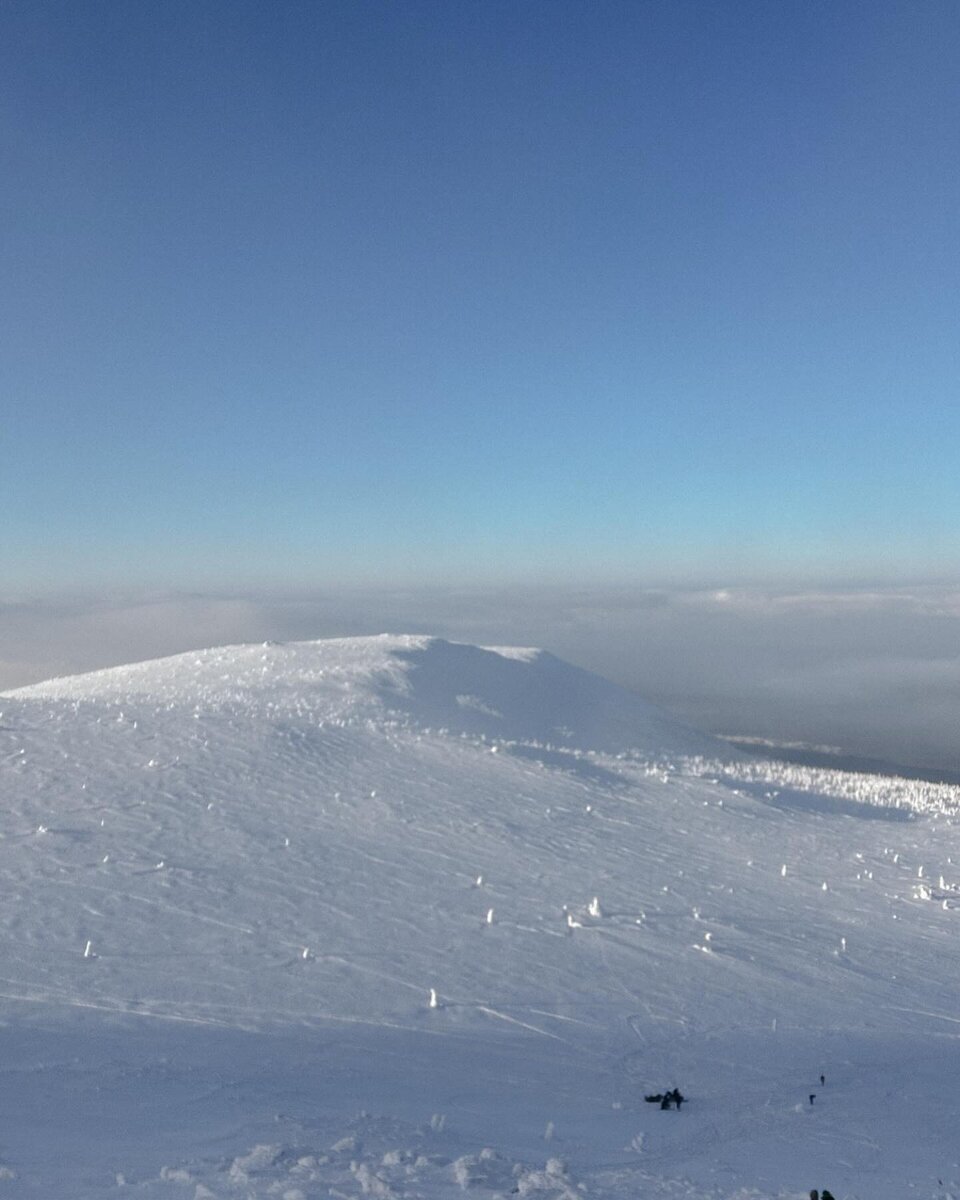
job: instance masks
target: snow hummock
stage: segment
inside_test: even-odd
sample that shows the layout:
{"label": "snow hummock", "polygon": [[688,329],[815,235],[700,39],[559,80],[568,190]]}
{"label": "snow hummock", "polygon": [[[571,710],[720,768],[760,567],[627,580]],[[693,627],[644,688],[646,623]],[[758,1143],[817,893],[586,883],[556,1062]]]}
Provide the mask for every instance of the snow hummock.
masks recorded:
{"label": "snow hummock", "polygon": [[[960,1194],[954,1139],[958,1031],[954,958],[960,908],[957,789],[745,759],[624,690],[540,651],[468,646],[428,637],[381,637],[217,648],[35,685],[0,697],[0,940],[5,968],[0,974],[0,1195],[184,1197],[281,1196],[478,1197],[804,1197],[812,1187],[874,1200]],[[678,1085],[689,1099],[681,1111],[662,1112],[642,1096]]]}

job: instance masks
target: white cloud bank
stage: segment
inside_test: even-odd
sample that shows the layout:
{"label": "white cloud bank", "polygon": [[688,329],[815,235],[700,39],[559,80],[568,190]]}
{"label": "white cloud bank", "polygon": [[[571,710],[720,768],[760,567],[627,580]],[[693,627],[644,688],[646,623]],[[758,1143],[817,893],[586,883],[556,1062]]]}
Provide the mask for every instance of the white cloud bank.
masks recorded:
{"label": "white cloud bank", "polygon": [[425,632],[470,642],[540,645],[569,660],[619,681],[713,732],[825,744],[894,761],[960,770],[960,587],[927,586],[911,589],[813,591],[653,589],[638,588],[332,591],[307,594],[112,596],[0,601],[0,688],[211,645],[250,641],[289,640],[390,631]]}

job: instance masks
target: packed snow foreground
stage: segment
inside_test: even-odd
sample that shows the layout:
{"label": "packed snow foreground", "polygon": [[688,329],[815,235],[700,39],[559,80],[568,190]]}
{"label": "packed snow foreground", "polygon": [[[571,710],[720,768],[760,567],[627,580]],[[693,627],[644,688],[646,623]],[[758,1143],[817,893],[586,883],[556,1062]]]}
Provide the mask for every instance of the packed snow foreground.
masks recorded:
{"label": "packed snow foreground", "polygon": [[[485,1198],[805,1197],[812,1187],[867,1200],[958,1196],[960,849],[957,790],[748,760],[611,684],[534,650],[486,649],[422,637],[389,637],[220,648],[28,687],[0,697],[0,884],[0,1197],[278,1197]],[[681,1112],[643,1101],[677,1086],[686,1098]]]}

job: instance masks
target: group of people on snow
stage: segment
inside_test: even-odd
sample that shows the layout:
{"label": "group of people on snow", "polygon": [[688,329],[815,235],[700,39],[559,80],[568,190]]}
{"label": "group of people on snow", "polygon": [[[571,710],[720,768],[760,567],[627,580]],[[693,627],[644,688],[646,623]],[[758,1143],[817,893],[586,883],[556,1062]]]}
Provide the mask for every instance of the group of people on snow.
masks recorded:
{"label": "group of people on snow", "polygon": [[[670,1110],[674,1105],[679,1112],[685,1098],[676,1087],[668,1091],[643,1096],[647,1103],[658,1103],[662,1110]],[[809,1193],[809,1200],[834,1200],[832,1193],[826,1189],[812,1189]],[[825,1084],[825,1076],[821,1074],[820,1079],[821,1086]],[[810,1104],[814,1102],[815,1097],[812,1093],[809,1098]]]}
{"label": "group of people on snow", "polygon": [[[647,1103],[658,1103],[662,1110],[670,1110],[674,1105],[679,1112],[685,1098],[676,1087],[668,1091],[643,1096]],[[826,1189],[812,1189],[809,1193],[809,1200],[834,1200],[832,1193]],[[809,1099],[810,1104],[814,1104],[815,1094],[810,1094]],[[825,1076],[821,1073],[820,1078],[821,1085],[825,1085]]]}
{"label": "group of people on snow", "polygon": [[685,1098],[676,1087],[671,1090],[664,1093],[651,1094],[644,1097],[647,1102],[654,1103],[659,1103],[661,1110],[668,1110],[675,1105],[678,1112]]}

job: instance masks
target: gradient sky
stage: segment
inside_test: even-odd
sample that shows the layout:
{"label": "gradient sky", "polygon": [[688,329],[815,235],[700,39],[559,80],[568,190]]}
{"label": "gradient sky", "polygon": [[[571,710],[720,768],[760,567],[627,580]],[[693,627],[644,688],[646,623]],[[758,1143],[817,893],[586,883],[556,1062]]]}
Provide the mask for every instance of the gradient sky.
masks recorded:
{"label": "gradient sky", "polygon": [[73,587],[437,582],[955,578],[960,560],[960,322],[960,5],[950,2],[499,0],[252,2],[241,0],[0,1],[0,489],[3,584],[7,596]]}

